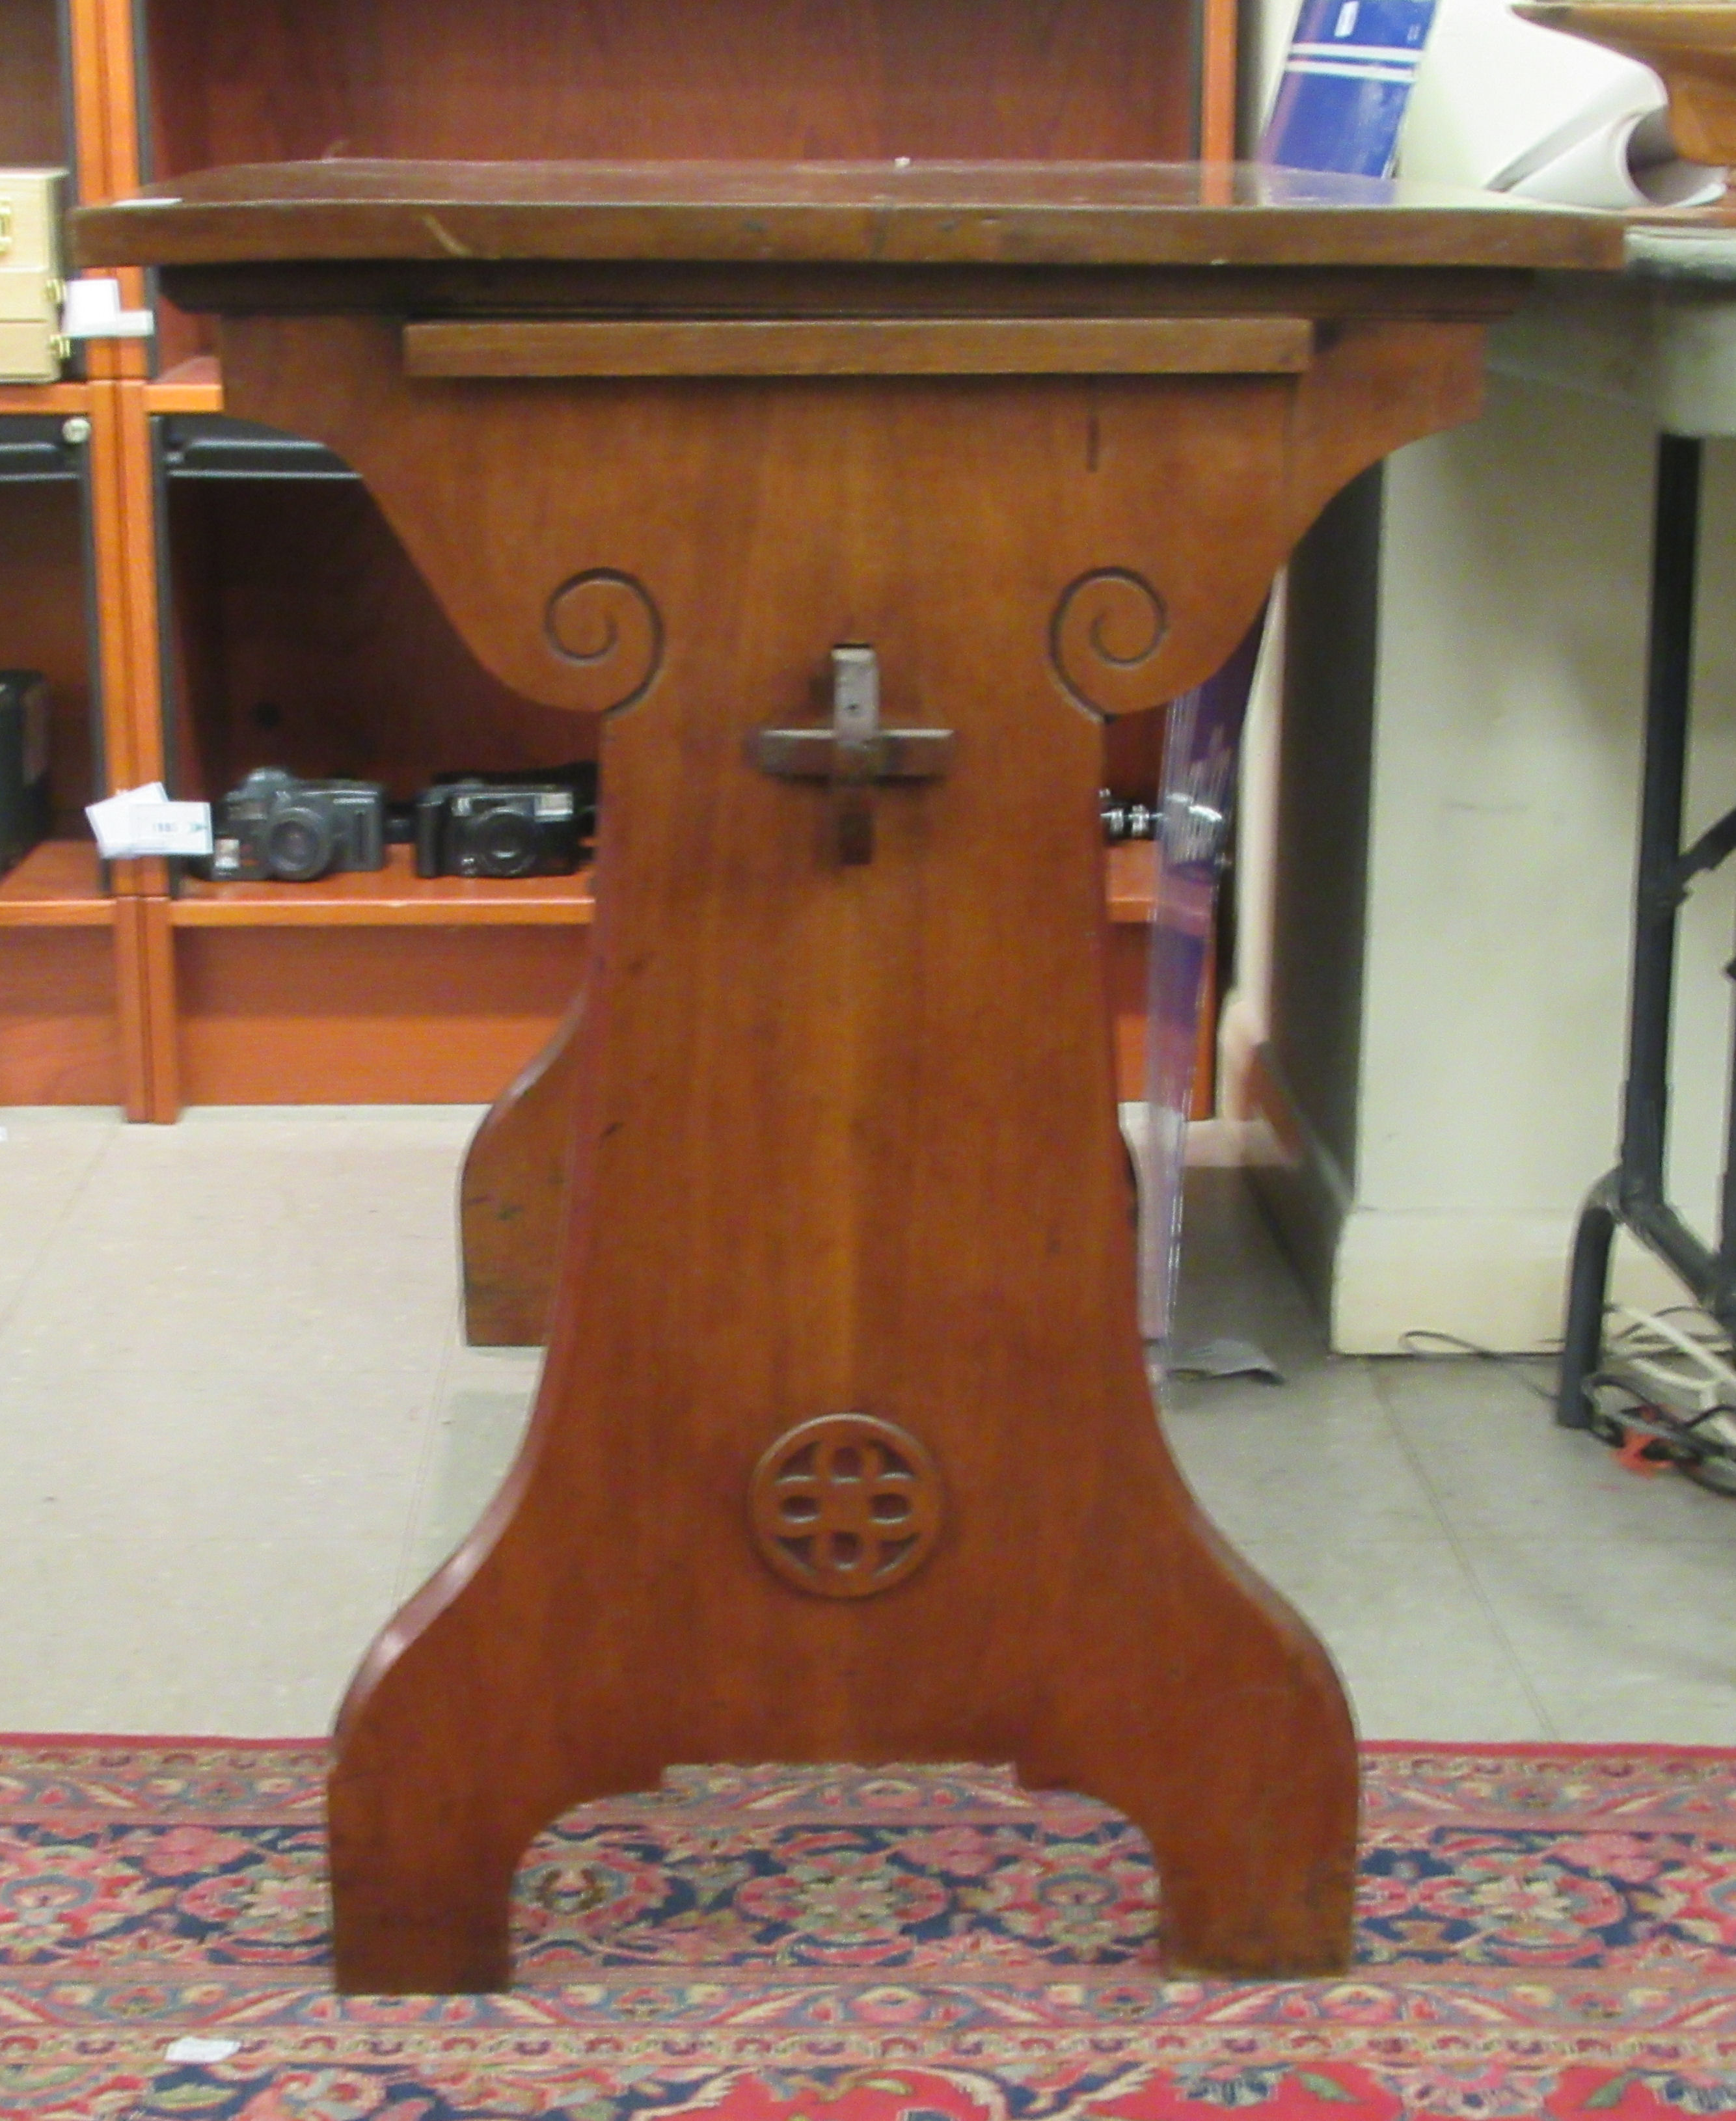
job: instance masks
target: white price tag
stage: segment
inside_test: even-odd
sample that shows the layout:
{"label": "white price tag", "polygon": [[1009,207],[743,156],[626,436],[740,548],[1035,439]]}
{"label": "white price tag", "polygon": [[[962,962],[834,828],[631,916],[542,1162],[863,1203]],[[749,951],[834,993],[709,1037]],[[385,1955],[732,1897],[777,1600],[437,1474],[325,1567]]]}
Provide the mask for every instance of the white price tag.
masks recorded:
{"label": "white price tag", "polygon": [[167,801],[152,804],[133,804],[131,807],[131,828],[133,853],[170,855],[200,855],[211,854],[212,845],[210,806],[203,802]]}
{"label": "white price tag", "polygon": [[212,844],[210,805],[203,802],[172,802],[160,782],[121,792],[86,807],[86,814],[96,837],[100,853],[106,859],[156,855],[203,855],[211,854]]}

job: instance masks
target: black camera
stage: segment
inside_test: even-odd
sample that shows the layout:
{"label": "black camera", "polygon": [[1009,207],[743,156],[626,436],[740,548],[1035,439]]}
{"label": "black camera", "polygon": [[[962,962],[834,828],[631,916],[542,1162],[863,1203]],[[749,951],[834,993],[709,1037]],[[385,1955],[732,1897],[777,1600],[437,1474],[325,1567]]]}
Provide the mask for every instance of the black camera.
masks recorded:
{"label": "black camera", "polygon": [[41,674],[32,670],[0,670],[0,875],[13,867],[48,835],[49,825],[49,794],[48,762],[49,694]]}
{"label": "black camera", "polygon": [[386,865],[385,791],[380,784],[345,780],[301,780],[278,768],[265,767],[249,773],[238,787],[212,807],[213,851],[208,860],[208,875],[216,881],[277,880],[308,882],[338,870],[380,870]]}
{"label": "black camera", "polygon": [[415,822],[415,866],[418,876],[455,875],[497,879],[569,874],[582,865],[595,830],[596,777],[595,767],[581,766],[545,775],[467,775],[436,782],[417,799]]}

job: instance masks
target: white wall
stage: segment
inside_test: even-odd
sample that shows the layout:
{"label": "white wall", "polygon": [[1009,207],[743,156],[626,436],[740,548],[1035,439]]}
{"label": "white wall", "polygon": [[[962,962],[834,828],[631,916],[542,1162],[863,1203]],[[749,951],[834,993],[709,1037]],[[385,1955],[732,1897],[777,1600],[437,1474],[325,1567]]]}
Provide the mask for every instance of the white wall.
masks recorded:
{"label": "white wall", "polygon": [[[1580,1197],[1612,1158],[1618,1116],[1639,755],[1653,439],[1641,417],[1593,400],[1494,377],[1481,422],[1400,452],[1386,474],[1356,1151],[1329,1297],[1334,1344],[1352,1351],[1393,1349],[1408,1328],[1435,1328],[1505,1348],[1532,1345],[1558,1334],[1567,1244]],[[1444,0],[1404,142],[1406,173],[1461,183],[1486,176],[1596,91],[1625,63],[1513,20],[1497,0]],[[1724,876],[1699,888],[1684,923],[1679,964],[1671,1189],[1691,1220],[1710,1235],[1721,1163],[1736,882]],[[1700,828],[1736,799],[1736,604],[1717,591],[1736,561],[1736,443],[1710,445],[1689,830]],[[1272,7],[1254,67],[1268,77],[1281,57],[1293,8]],[[1263,970],[1256,948],[1234,1031],[1244,1045]],[[1658,1294],[1662,1280],[1636,1263],[1625,1277],[1636,1293]]]}

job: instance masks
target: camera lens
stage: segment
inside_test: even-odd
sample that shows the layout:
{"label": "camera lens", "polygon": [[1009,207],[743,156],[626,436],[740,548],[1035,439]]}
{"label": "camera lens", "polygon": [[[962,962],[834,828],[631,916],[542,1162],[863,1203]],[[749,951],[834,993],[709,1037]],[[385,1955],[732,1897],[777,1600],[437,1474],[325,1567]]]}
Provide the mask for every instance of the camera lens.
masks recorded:
{"label": "camera lens", "polygon": [[271,875],[282,880],[307,881],[319,877],[329,865],[332,851],[332,837],[329,820],[314,807],[284,805],[274,816],[266,834],[266,865]]}
{"label": "camera lens", "polygon": [[536,855],[536,834],[532,819],[505,809],[492,812],[474,822],[470,834],[478,874],[496,877],[511,877],[527,873]]}

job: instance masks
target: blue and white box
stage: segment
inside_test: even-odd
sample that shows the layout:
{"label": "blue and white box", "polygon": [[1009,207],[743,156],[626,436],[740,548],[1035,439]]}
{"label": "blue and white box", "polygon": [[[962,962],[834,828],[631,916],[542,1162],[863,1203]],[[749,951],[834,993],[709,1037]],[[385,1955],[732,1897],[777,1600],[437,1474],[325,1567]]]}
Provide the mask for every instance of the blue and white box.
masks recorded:
{"label": "blue and white box", "polygon": [[1399,129],[1435,12],[1435,0],[1304,0],[1274,105],[1256,157],[1267,165],[1376,177],[1392,175]]}

